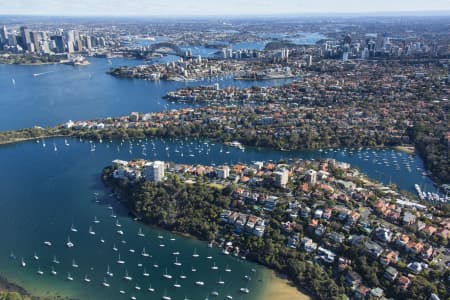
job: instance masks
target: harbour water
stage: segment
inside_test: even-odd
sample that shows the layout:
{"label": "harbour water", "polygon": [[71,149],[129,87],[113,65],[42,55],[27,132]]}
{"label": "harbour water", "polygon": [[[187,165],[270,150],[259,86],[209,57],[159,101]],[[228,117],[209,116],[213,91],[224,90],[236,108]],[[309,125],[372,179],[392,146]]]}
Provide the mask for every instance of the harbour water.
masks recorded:
{"label": "harbour water", "polygon": [[[93,152],[89,142],[69,139],[66,146],[63,139],[57,138],[38,143],[34,141],[0,146],[0,164],[3,168],[0,183],[2,194],[0,198],[0,274],[38,295],[59,295],[81,299],[129,299],[133,296],[139,299],[149,295],[149,283],[155,290],[151,299],[159,299],[166,293],[174,299],[203,299],[213,291],[219,292],[221,298],[228,294],[237,299],[259,299],[269,273],[263,267],[220,254],[220,250],[208,248],[205,243],[173,235],[155,228],[146,227],[132,220],[120,203],[105,190],[99,179],[100,170],[114,159],[148,158],[183,163],[216,164],[297,158],[311,159],[328,157],[351,163],[369,176],[384,183],[394,182],[399,188],[414,192],[414,184],[418,183],[426,190],[432,190],[432,182],[422,174],[423,164],[419,157],[390,149],[336,149],[320,151],[286,152],[264,149],[248,148],[244,151],[211,142],[183,140],[154,140],[154,150],[151,141],[100,142]],[[165,93],[179,87],[218,82],[222,85],[248,86],[253,85],[282,84],[287,81],[259,82],[234,81],[230,78],[198,82],[155,82],[118,79],[104,73],[112,66],[141,64],[142,61],[115,59],[110,60],[90,58],[90,66],[76,68],[60,65],[24,66],[0,65],[0,131],[37,125],[49,126],[72,120],[124,115],[134,111],[147,112],[181,107],[160,99]],[[113,210],[125,235],[117,235],[116,218],[110,217]],[[178,258],[182,265],[175,266],[173,252],[180,252]],[[247,287],[251,292],[247,295],[241,294],[238,289]],[[66,245],[68,236],[75,246],[69,249]],[[126,271],[134,278],[130,281],[123,279]],[[162,278],[166,268],[172,280]],[[144,246],[151,257],[140,255]],[[119,251],[125,264],[117,264]],[[108,263],[114,276],[106,276]],[[243,280],[244,273],[252,276],[252,281]],[[111,287],[104,287],[101,282],[106,278]],[[51,248],[43,244],[45,240],[53,242]],[[85,274],[91,279],[91,283],[83,282]],[[200,258],[191,257],[196,248]],[[70,231],[71,223],[77,228],[78,232]],[[146,237],[137,236],[140,227]],[[16,257],[15,261],[9,258],[11,250]],[[220,268],[216,271],[210,268],[214,263]],[[22,256],[27,267],[20,267]],[[205,281],[203,286],[196,285],[195,281]],[[52,263],[55,254],[60,263]],[[41,277],[36,273],[39,269],[45,273]],[[74,281],[66,279],[69,271]],[[92,223],[96,216],[101,223]],[[96,234],[89,234],[89,225]],[[227,265],[233,272],[224,272]],[[58,275],[51,275],[52,266]],[[224,285],[216,284],[223,279]],[[115,243],[118,251],[112,250]],[[78,268],[73,267],[73,258]],[[182,287],[173,287],[178,282]],[[33,258],[35,252],[39,259]]]}

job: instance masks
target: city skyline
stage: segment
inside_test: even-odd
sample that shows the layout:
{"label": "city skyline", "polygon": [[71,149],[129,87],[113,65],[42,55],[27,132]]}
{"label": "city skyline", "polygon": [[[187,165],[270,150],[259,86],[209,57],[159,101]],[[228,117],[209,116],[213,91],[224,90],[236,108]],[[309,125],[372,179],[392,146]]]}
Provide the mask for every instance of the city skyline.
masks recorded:
{"label": "city skyline", "polygon": [[174,0],[169,3],[152,0],[145,1],[139,0],[131,0],[126,2],[115,0],[108,1],[102,0],[82,0],[75,2],[69,2],[58,0],[43,0],[38,2],[31,0],[21,0],[2,4],[2,15],[37,15],[60,16],[181,16],[208,16],[215,15],[234,16],[245,15],[249,16],[266,15],[336,14],[355,14],[359,13],[368,14],[404,13],[406,14],[428,12],[434,12],[440,14],[450,14],[450,0],[437,0],[432,2],[420,0],[401,0],[397,1],[379,0],[369,2],[354,0],[345,0],[341,1],[323,0],[310,2],[295,0],[286,0],[275,3],[269,0],[256,0],[243,3],[238,0],[231,0],[224,2],[214,3],[206,0],[188,1]]}

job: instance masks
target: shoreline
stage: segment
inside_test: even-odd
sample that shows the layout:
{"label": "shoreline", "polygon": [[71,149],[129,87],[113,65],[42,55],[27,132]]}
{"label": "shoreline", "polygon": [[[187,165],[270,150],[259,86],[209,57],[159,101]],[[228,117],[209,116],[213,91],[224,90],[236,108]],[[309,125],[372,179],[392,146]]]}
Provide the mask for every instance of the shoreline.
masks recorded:
{"label": "shoreline", "polygon": [[268,269],[270,273],[268,276],[267,283],[263,289],[261,293],[260,300],[274,300],[272,299],[281,300],[311,300],[312,298],[302,291],[295,287],[293,283],[287,279],[285,275],[277,273],[270,269]]}

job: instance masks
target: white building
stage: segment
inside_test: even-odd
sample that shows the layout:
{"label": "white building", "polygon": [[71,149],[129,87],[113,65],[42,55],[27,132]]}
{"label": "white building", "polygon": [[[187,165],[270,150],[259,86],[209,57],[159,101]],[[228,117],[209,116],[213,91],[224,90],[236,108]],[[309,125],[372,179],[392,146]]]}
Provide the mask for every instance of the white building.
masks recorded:
{"label": "white building", "polygon": [[317,173],[316,171],[311,169],[312,170],[308,170],[305,175],[305,181],[313,185],[316,184],[317,180]]}
{"label": "white building", "polygon": [[216,170],[217,174],[218,177],[222,179],[227,179],[229,177],[230,173],[230,168],[228,166],[224,166],[220,168],[219,168]]}
{"label": "white building", "polygon": [[277,186],[282,187],[286,187],[287,184],[289,179],[289,171],[285,169],[283,169],[280,171],[274,172],[275,176],[275,182]]}
{"label": "white building", "polygon": [[162,161],[152,161],[154,162],[149,162],[145,164],[144,173],[145,179],[150,181],[159,182],[163,180],[165,175],[165,163]]}

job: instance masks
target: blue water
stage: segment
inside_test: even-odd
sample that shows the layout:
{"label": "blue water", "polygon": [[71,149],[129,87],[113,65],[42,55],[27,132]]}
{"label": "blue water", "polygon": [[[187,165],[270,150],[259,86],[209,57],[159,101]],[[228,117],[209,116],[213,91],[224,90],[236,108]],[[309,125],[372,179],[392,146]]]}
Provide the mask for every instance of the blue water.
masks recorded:
{"label": "blue water", "polygon": [[[351,163],[371,177],[384,183],[394,182],[402,189],[413,191],[413,184],[418,183],[428,190],[432,189],[431,181],[422,175],[423,164],[419,157],[388,149],[342,149],[319,151],[285,152],[264,149],[248,148],[243,152],[235,148],[199,141],[155,140],[155,151],[147,141],[147,152],[142,152],[142,142],[134,141],[131,150],[128,140],[122,145],[117,141],[98,144],[95,152],[91,152],[89,142],[69,139],[70,146],[64,146],[64,139],[48,139],[44,148],[41,143],[31,142],[0,146],[0,164],[3,169],[0,182],[1,195],[0,200],[0,272],[9,279],[40,295],[61,295],[85,299],[129,299],[132,294],[139,299],[149,295],[147,288],[150,283],[156,290],[152,299],[160,299],[165,290],[172,299],[203,299],[214,290],[220,291],[220,298],[228,294],[240,299],[239,288],[248,287],[252,292],[246,299],[258,299],[268,273],[266,269],[220,254],[217,249],[208,249],[204,243],[172,235],[154,228],[145,227],[129,218],[123,206],[105,190],[99,179],[100,170],[114,159],[148,158],[183,163],[215,164],[298,158],[312,159],[328,157]],[[27,66],[0,65],[0,131],[37,125],[51,126],[65,121],[124,115],[134,111],[147,112],[181,107],[160,99],[166,92],[182,86],[219,82],[221,86],[232,85],[240,86],[282,84],[287,81],[259,82],[234,81],[230,79],[196,82],[153,82],[137,80],[120,80],[104,73],[112,66],[142,64],[142,61],[114,59],[109,64],[107,59],[90,58],[90,66],[75,68],[63,65]],[[118,237],[109,205],[113,206],[125,233],[124,237]],[[108,263],[116,276],[108,278],[111,288],[101,287]],[[55,253],[62,264],[53,266],[58,273],[55,277],[50,275],[51,262]],[[127,265],[117,265],[117,253],[111,249],[115,242]],[[8,258],[11,249],[18,258],[25,257],[27,268],[20,267],[19,261]],[[173,251],[180,251],[181,268],[173,266]],[[257,269],[250,283],[241,278],[253,268]],[[182,286],[179,290],[172,285],[182,271],[188,279],[177,279]],[[165,266],[174,279],[170,281],[161,279]],[[144,245],[153,258],[145,259],[139,254]],[[65,244],[68,234],[76,246],[72,249],[66,249]],[[132,282],[122,280],[126,268],[133,278]],[[143,270],[137,263],[142,263],[150,274],[149,278],[142,276]],[[93,281],[86,285],[82,280],[86,272]],[[220,276],[227,283],[222,287],[215,284]],[[201,256],[198,260],[191,257],[195,247]],[[139,226],[147,236],[143,239],[137,236]],[[198,280],[205,281],[205,286],[199,288],[193,284]],[[69,232],[71,222],[79,229],[77,233]],[[43,241],[49,239],[55,244],[51,247],[44,246]],[[65,279],[69,270],[74,278],[73,283]],[[220,271],[211,271],[213,261],[219,266]],[[95,237],[88,234],[89,225],[96,231]],[[91,223],[95,215],[101,221],[100,225]],[[35,274],[39,267],[45,272],[44,277]],[[72,259],[76,260],[79,268],[70,267]],[[234,270],[230,274],[223,271],[226,265]],[[95,201],[93,192],[99,193],[99,204]],[[35,250],[40,258],[37,262],[32,257]],[[135,289],[136,284],[142,287],[141,292]],[[120,289],[126,290],[126,295],[119,294]],[[197,268],[197,272],[191,272],[192,265]],[[209,255],[213,256],[213,260],[205,259]],[[152,268],[157,262],[159,269]],[[156,238],[162,234],[164,239]]]}
{"label": "blue water", "polygon": [[[251,82],[243,81],[235,81],[231,78],[217,79],[189,82],[158,81],[154,82],[141,80],[119,79],[105,73],[112,67],[143,64],[143,61],[122,59],[112,59],[110,64],[104,58],[89,58],[91,65],[80,67],[75,67],[64,65],[21,66],[11,65],[0,65],[0,130],[8,130],[36,126],[52,126],[71,120],[80,120],[114,116],[126,115],[133,111],[144,112],[158,111],[182,107],[183,105],[170,103],[161,99],[167,92],[182,87],[198,85],[210,85],[217,82],[222,86],[231,86],[246,87],[254,85],[261,86],[269,84],[278,85],[289,82],[289,80]],[[36,77],[32,74],[42,74]],[[15,86],[11,80],[15,80]]]}

